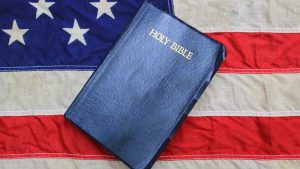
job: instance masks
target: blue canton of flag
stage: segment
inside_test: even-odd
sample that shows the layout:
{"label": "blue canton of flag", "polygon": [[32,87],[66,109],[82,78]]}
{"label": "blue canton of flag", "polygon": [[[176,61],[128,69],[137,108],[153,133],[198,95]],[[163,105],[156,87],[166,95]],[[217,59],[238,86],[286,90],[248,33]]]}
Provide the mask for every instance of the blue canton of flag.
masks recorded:
{"label": "blue canton of flag", "polygon": [[[47,0],[9,0],[0,2],[0,71],[30,70],[51,70],[56,69],[60,70],[69,69],[94,69],[102,63],[117,38],[133,17],[143,2],[143,0]],[[172,0],[152,0],[152,4],[172,14]]]}

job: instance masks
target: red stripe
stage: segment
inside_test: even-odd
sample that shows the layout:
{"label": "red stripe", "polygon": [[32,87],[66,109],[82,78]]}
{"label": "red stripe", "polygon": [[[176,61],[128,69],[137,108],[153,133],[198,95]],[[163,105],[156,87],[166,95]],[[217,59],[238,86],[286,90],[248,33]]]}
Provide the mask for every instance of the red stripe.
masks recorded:
{"label": "red stripe", "polygon": [[[248,117],[188,117],[174,138],[160,157],[161,160],[180,159],[198,159],[217,158],[274,159],[300,158],[300,137],[299,133],[300,125],[300,117],[282,117],[278,118]],[[66,157],[96,159],[115,159],[111,154],[99,146],[91,139],[72,124],[65,120],[63,116],[31,116],[27,117],[0,117],[0,158],[7,158],[40,157]]]}
{"label": "red stripe", "polygon": [[217,40],[221,42],[225,45],[228,52],[227,58],[225,62],[222,66],[219,72],[228,73],[293,73],[300,72],[300,33],[233,33],[230,32],[226,33],[209,33],[208,35]]}

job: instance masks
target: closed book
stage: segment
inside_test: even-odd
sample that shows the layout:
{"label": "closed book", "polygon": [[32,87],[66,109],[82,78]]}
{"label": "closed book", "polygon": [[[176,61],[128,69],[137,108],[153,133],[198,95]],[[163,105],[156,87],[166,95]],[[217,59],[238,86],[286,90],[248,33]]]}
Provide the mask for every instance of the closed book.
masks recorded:
{"label": "closed book", "polygon": [[223,45],[192,28],[179,19],[164,12],[146,1],[137,14],[111,50],[103,63],[93,74],[65,114],[66,118],[70,120],[120,159],[131,168],[138,169],[151,168],[160,153],[173,136],[177,129],[186,117],[205,89],[225,57],[226,53]]}

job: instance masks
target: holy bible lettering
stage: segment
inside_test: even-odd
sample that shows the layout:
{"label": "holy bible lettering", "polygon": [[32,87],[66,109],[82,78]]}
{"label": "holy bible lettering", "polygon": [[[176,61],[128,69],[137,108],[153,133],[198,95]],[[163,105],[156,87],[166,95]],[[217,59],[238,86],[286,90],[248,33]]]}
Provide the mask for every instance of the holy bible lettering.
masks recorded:
{"label": "holy bible lettering", "polygon": [[168,45],[166,44],[172,40],[170,39],[161,33],[157,31],[154,29],[153,28],[149,34],[151,36],[160,42],[165,45]]}
{"label": "holy bible lettering", "polygon": [[[184,47],[175,42],[173,42],[171,46],[170,44],[170,49],[174,51],[179,54],[185,58],[189,60],[192,58],[193,54],[194,53],[190,51]],[[164,45],[168,45],[170,41],[172,40],[163,34],[154,29],[152,29],[149,34],[152,37]]]}

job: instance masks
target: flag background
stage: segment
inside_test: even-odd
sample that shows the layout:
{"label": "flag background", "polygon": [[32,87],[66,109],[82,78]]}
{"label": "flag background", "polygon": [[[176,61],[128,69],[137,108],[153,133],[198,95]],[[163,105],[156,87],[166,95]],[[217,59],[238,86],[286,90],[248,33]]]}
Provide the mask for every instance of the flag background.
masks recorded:
{"label": "flag background", "polygon": [[[157,169],[198,168],[223,169],[239,168],[288,169],[300,167],[300,115],[300,33],[300,3],[296,0],[174,0],[175,14],[193,26],[225,44],[228,51],[227,59],[198,103],[154,166]],[[0,168],[10,169],[25,168],[56,168],[104,169],[125,168],[127,167],[62,117],[65,111],[89,77],[93,71],[79,70],[62,71],[52,70],[44,71],[0,72]]]}

